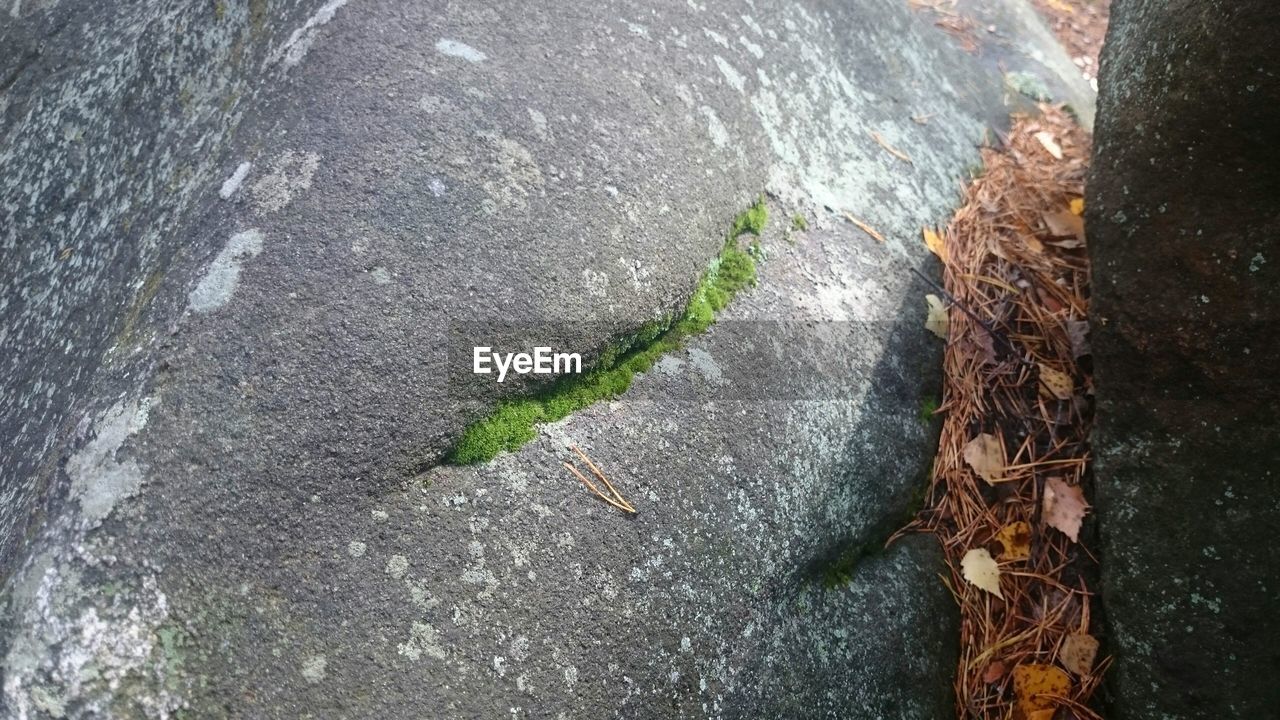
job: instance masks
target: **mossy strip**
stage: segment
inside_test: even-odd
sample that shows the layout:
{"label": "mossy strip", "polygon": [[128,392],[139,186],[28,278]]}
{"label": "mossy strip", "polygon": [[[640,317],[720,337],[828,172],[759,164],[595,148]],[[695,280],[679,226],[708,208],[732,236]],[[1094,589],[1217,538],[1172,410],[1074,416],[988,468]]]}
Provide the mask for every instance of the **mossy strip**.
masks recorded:
{"label": "mossy strip", "polygon": [[758,236],[766,224],[768,212],[762,197],[737,217],[721,251],[701,277],[683,312],[677,318],[669,317],[647,323],[634,333],[613,343],[603,354],[596,368],[582,375],[564,377],[537,395],[500,402],[490,414],[468,426],[448,456],[449,462],[462,465],[480,463],[491,459],[501,452],[513,450],[536,438],[536,424],[556,421],[603,399],[617,397],[628,389],[636,373],[647,371],[663,355],[679,348],[685,338],[705,331],[739,291],[756,283],[756,262],[752,253],[739,247],[737,237],[749,233]]}

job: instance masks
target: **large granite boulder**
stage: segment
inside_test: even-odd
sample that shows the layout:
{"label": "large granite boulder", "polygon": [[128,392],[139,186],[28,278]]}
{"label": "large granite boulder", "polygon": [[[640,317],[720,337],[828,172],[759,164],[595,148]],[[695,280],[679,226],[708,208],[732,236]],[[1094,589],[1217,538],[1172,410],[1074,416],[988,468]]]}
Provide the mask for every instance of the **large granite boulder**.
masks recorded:
{"label": "large granite boulder", "polygon": [[[460,3],[437,6],[380,0],[100,3],[16,1],[0,24],[0,252],[4,276],[0,495],[0,716],[17,718],[182,717],[875,717],[934,718],[949,713],[956,621],[930,539],[881,546],[912,508],[933,449],[920,409],[937,392],[939,344],[921,328],[925,287],[908,270],[926,264],[918,227],[945,219],[988,127],[1000,127],[1013,100],[1003,70],[1037,75],[1088,116],[1088,100],[1046,35],[1008,2],[983,2],[984,49],[972,56],[901,1],[784,3]],[[712,328],[659,359],[625,394],[539,428],[534,442],[473,467],[448,464],[451,447],[499,394],[474,397],[453,384],[455,329],[490,325],[594,357],[680,311],[723,246],[734,217],[764,193],[771,215],[752,251],[759,283],[741,292]],[[596,500],[562,466],[571,443],[585,447],[640,511],[630,517]],[[847,211],[882,231],[882,244],[843,220]],[[871,133],[912,158],[897,159]]]}
{"label": "large granite boulder", "polygon": [[1280,709],[1280,616],[1280,560],[1271,544],[1280,518],[1280,390],[1271,367],[1280,349],[1275,323],[1280,317],[1280,159],[1274,115],[1280,96],[1275,74],[1280,55],[1280,12],[1272,2],[1150,3],[1116,0],[1101,65],[1099,114],[1088,194],[1088,223],[1093,265],[1095,355],[1098,405],[1095,447],[1105,609],[1115,661],[1111,679],[1114,718],[1266,717]]}

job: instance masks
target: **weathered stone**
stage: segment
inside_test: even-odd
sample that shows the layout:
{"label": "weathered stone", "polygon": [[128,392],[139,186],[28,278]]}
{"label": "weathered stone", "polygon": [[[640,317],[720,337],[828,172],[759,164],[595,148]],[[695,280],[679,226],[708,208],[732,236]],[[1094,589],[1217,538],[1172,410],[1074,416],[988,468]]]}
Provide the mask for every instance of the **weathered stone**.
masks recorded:
{"label": "weathered stone", "polygon": [[1280,349],[1275,323],[1280,319],[1280,153],[1273,119],[1280,95],[1274,72],[1280,59],[1280,13],[1271,2],[1138,2],[1116,0],[1101,64],[1101,95],[1087,216],[1093,265],[1095,355],[1098,405],[1095,444],[1104,601],[1114,664],[1112,718],[1267,717],[1280,708],[1280,617],[1280,562],[1273,548],[1274,529],[1280,522],[1276,472],[1280,465],[1280,393],[1270,368]]}
{"label": "weathered stone", "polygon": [[[938,343],[921,329],[924,287],[907,268],[926,264],[917,229],[945,218],[986,128],[1005,122],[1002,67],[1069,87],[1016,42],[972,57],[897,0],[865,5],[690,3],[640,10],[629,4],[453,4],[442,9],[388,1],[274,2],[152,4],[121,12],[88,3],[18,4],[0,32],[6,173],[1,179],[6,283],[3,430],[3,610],[0,649],[4,710],[15,717],[426,717],[760,717],[803,707],[813,715],[937,716],[948,711],[954,616],[926,540],[875,551],[911,508],[932,451],[918,408],[937,391]],[[766,190],[775,214],[761,241],[760,286],[740,296],[713,329],[639,378],[627,395],[543,428],[537,441],[481,467],[458,468],[439,463],[473,415],[447,385],[450,328],[478,320],[526,330],[583,323],[566,348],[589,354],[684,303],[737,212]],[[585,446],[641,510],[631,519],[596,501],[561,466],[569,441]],[[854,212],[889,237],[881,246],[841,219]],[[872,129],[913,158],[903,163],[875,142]],[[790,232],[792,212],[805,212],[814,229]],[[1013,21],[1001,37],[1024,38],[1025,26]]]}

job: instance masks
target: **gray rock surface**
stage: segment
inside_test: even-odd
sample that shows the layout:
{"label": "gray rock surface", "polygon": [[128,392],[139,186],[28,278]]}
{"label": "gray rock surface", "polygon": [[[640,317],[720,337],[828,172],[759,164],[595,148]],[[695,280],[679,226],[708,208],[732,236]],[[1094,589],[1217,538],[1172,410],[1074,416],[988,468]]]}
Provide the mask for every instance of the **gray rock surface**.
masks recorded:
{"label": "gray rock surface", "polygon": [[1274,73],[1280,54],[1280,11],[1267,2],[1149,4],[1116,0],[1101,64],[1099,121],[1087,205],[1093,279],[1094,348],[1098,402],[1095,440],[1098,514],[1102,539],[1103,597],[1115,666],[1110,676],[1113,718],[1273,717],[1280,706],[1280,618],[1280,562],[1274,550],[1274,530],[1280,520],[1276,473],[1280,463],[1280,395],[1271,369],[1280,348],[1274,325],[1280,318],[1280,161],[1273,118],[1280,94]]}
{"label": "gray rock surface", "polygon": [[[757,717],[762,715],[932,717],[947,711],[955,618],[935,574],[939,554],[922,538],[870,553],[909,511],[932,450],[918,408],[937,388],[938,345],[921,328],[924,288],[906,269],[926,263],[917,228],[944,220],[986,127],[1000,125],[1010,105],[1000,68],[1039,72],[1050,86],[1070,87],[1034,59],[1023,15],[973,57],[901,3],[687,3],[640,9],[624,4],[422,6],[383,1],[275,2],[157,2],[111,11],[96,4],[16,2],[0,27],[3,253],[4,362],[0,671],[4,717]],[[538,441],[479,468],[444,467],[439,460],[474,413],[449,391],[447,335],[456,323],[493,320],[527,331],[582,322],[568,347],[587,353],[684,302],[736,214],[764,190],[772,197],[759,286],[735,301],[715,328],[641,377],[627,395],[543,428]],[[560,465],[570,441],[587,447],[641,511],[630,519],[594,500]],[[882,246],[839,218],[851,211],[889,237]],[[873,130],[913,158],[897,161],[871,138]],[[805,212],[815,229],[789,232],[791,213]]]}

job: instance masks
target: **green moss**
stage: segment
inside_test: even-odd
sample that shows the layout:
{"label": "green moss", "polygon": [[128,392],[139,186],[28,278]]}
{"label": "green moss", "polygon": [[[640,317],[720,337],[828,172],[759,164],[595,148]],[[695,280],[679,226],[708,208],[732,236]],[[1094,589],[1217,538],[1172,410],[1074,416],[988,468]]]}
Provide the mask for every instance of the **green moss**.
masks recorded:
{"label": "green moss", "polygon": [[791,228],[798,231],[804,231],[808,229],[808,225],[807,220],[803,214],[797,213],[793,216]]}
{"label": "green moss", "polygon": [[932,397],[926,397],[921,404],[920,413],[920,420],[922,424],[929,425],[933,418],[939,407],[938,401]]}
{"label": "green moss", "polygon": [[759,197],[753,205],[735,219],[730,236],[731,238],[735,238],[743,234],[748,233],[759,236],[767,222],[768,212],[763,197]]}
{"label": "green moss", "polygon": [[735,219],[732,230],[720,252],[701,277],[684,310],[678,318],[669,316],[649,322],[633,333],[610,344],[603,353],[596,368],[583,375],[565,377],[537,395],[500,402],[488,416],[473,423],[465,430],[447,458],[451,463],[466,465],[487,461],[501,452],[514,450],[536,437],[536,424],[559,420],[600,400],[619,396],[627,390],[636,374],[649,370],[664,354],[678,349],[686,338],[704,332],[738,292],[756,284],[756,262],[751,252],[740,247],[737,238],[744,233],[759,234],[767,221],[767,209],[762,198]]}

